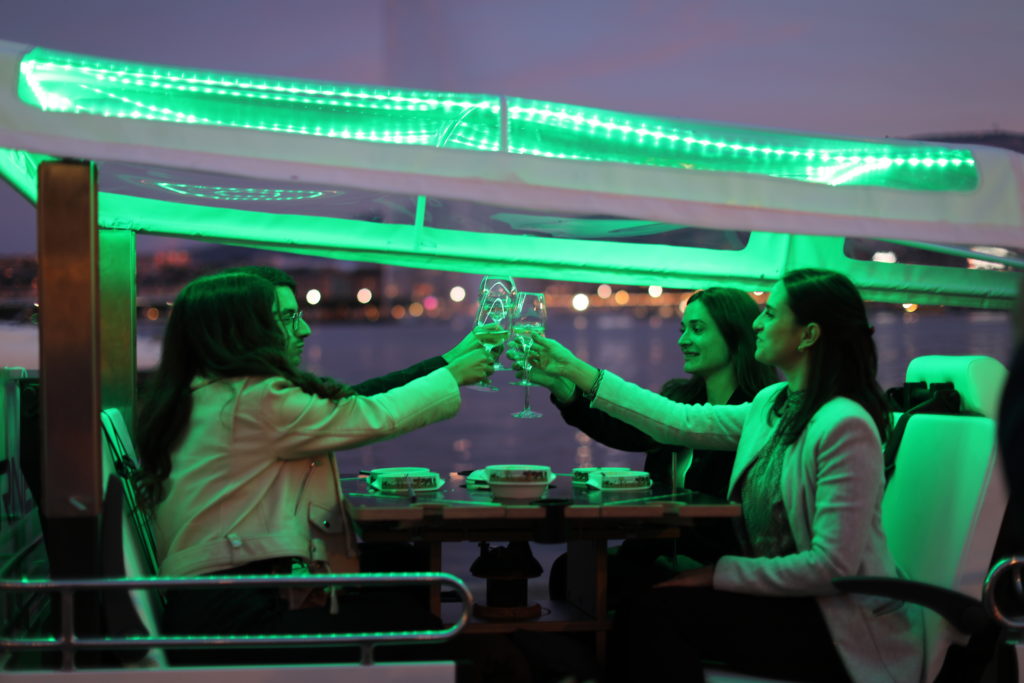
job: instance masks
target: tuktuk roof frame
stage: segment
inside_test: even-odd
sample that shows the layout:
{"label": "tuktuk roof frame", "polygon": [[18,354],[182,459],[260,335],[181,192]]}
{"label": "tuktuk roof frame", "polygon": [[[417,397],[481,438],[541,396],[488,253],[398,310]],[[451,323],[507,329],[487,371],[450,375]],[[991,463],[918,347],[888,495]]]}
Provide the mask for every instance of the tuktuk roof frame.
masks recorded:
{"label": "tuktuk roof frame", "polygon": [[[1009,249],[1010,259],[978,253],[977,258],[1016,266],[1013,251],[1024,250],[1024,156],[1004,149],[912,141],[844,138],[653,117],[517,98],[336,84],[125,62],[0,42],[0,174],[31,201],[36,199],[36,167],[47,158],[91,160],[99,166],[98,225],[108,230],[164,235],[347,260],[474,273],[502,270],[523,277],[688,288],[724,285],[763,290],[789,268],[813,265],[841,269],[873,300],[1005,308],[1016,294],[1018,272],[855,260],[843,254],[844,237],[936,244],[949,252],[981,245]],[[722,231],[725,249],[686,239],[697,229]]]}

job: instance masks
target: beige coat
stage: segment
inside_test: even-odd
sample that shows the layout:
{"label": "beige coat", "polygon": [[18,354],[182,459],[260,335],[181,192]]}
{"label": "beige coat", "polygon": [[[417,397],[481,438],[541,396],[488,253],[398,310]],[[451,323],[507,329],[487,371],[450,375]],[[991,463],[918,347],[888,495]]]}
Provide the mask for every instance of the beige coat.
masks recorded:
{"label": "beige coat", "polygon": [[184,438],[171,455],[171,473],[165,484],[167,495],[155,510],[155,533],[161,572],[166,575],[195,575],[228,569],[261,559],[290,557],[329,562],[332,571],[350,571],[357,567],[354,537],[343,508],[337,466],[330,451],[354,447],[398,435],[456,414],[460,403],[458,385],[449,371],[442,368],[388,392],[372,396],[354,396],[334,402],[308,394],[281,378],[239,378],[193,382],[193,408]]}
{"label": "beige coat", "polygon": [[[897,576],[881,527],[880,506],[884,489],[883,464],[878,433],[866,410],[850,399],[835,398],[820,408],[796,442],[787,448],[781,474],[781,494],[797,553],[773,558],[726,556],[717,561],[713,580],[715,589],[759,595],[816,597],[833,640],[853,680],[859,683],[919,681],[922,674],[924,638],[918,608],[883,598],[839,594],[830,583],[835,576]],[[709,449],[736,450],[736,459],[730,479],[730,492],[770,438],[774,428],[766,422],[771,405],[784,383],[762,389],[751,403],[735,406],[687,405],[674,402],[607,373],[592,405],[643,430],[660,442]]]}

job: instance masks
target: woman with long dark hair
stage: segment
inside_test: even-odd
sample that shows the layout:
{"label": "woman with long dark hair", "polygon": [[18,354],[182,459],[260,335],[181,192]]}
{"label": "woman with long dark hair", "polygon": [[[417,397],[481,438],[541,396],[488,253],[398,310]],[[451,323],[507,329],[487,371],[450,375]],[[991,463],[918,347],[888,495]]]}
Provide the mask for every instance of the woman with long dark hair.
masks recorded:
{"label": "woman with long dark hair", "polygon": [[807,680],[906,681],[919,679],[923,656],[918,610],[897,600],[839,594],[830,581],[837,576],[897,575],[881,529],[880,509],[884,483],[881,443],[891,429],[886,400],[876,380],[877,354],[862,298],[847,277],[828,270],[804,269],[788,272],[775,286],[754,325],[757,359],[780,369],[787,381],[762,389],[749,404],[734,406],[698,406],[675,403],[582,362],[555,341],[542,339],[535,343],[536,361],[549,373],[565,377],[584,390],[594,406],[637,427],[664,443],[737,450],[728,495],[743,505],[741,541],[747,551],[680,574],[621,609],[615,620],[613,658],[631,678],[650,680],[703,680],[702,660],[715,660],[756,673]]}
{"label": "woman with long dark hair", "polygon": [[[141,412],[138,443],[141,462],[140,495],[152,513],[161,572],[168,575],[282,573],[355,570],[359,566],[354,533],[342,505],[337,466],[331,452],[394,436],[454,415],[460,406],[459,386],[480,380],[491,373],[491,358],[481,347],[428,374],[377,396],[357,396],[347,386],[296,370],[302,340],[291,332],[302,322],[293,291],[248,273],[223,273],[197,278],[179,293],[166,329],[161,361]],[[242,590],[169,591],[163,626],[168,633],[251,634],[389,630],[432,627],[425,609],[393,603],[379,593],[347,591],[340,597],[312,591]]]}
{"label": "woman with long dark hair", "polygon": [[[777,379],[772,369],[754,359],[754,335],[751,326],[759,311],[758,306],[748,294],[735,288],[713,287],[695,292],[688,300],[680,324],[679,346],[684,358],[683,368],[691,377],[670,379],[662,386],[661,395],[680,403],[740,404],[751,400],[756,393]],[[733,459],[722,454],[690,450],[659,443],[646,433],[589,405],[578,388],[566,378],[532,370],[529,379],[550,389],[552,401],[559,409],[564,420],[600,443],[622,450],[647,453],[644,466],[656,483],[679,486],[724,497]]]}
{"label": "woman with long dark hair", "polygon": [[[659,394],[679,403],[743,404],[751,400],[757,392],[777,379],[773,369],[755,360],[752,324],[760,309],[748,293],[730,287],[713,287],[691,294],[682,316],[678,343],[684,359],[683,368],[691,377],[669,379]],[[725,498],[735,453],[709,451],[662,443],[631,425],[589,405],[579,389],[566,378],[534,370],[530,372],[530,380],[550,388],[551,398],[567,424],[579,429],[599,443],[621,450],[646,453],[644,465],[655,484],[667,489],[682,488]],[[609,559],[609,602],[614,605],[620,597],[672,576],[681,557],[703,563],[713,562],[723,554],[740,551],[728,520],[707,520],[680,539],[662,540],[632,539],[613,549]],[[550,590],[552,599],[565,598],[566,570],[564,556],[557,559],[550,572]]]}

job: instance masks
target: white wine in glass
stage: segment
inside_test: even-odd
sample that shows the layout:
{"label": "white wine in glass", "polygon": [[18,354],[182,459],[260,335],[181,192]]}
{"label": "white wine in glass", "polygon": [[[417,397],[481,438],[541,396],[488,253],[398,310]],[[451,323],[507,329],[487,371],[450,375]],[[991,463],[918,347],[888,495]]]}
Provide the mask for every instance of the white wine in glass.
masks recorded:
{"label": "white wine in glass", "polygon": [[[504,299],[507,304],[507,308],[510,314],[514,306],[518,292],[514,279],[510,276],[484,276],[481,281],[477,300],[481,302],[497,298]],[[513,369],[502,364],[499,357],[494,360],[493,371],[509,371]]]}
{"label": "white wine in glass", "polygon": [[529,373],[532,368],[529,358],[535,336],[543,336],[545,328],[547,312],[544,294],[520,292],[517,296],[511,325],[512,337],[511,342],[522,355],[522,366],[525,371],[525,379],[516,384],[522,384],[525,390],[523,410],[511,415],[515,418],[539,418],[543,415],[530,407],[529,392],[530,386],[534,386],[529,380]]}
{"label": "white wine in glass", "polygon": [[[473,330],[474,334],[489,354],[496,348],[504,344],[509,334],[509,326],[511,318],[511,303],[506,297],[493,297],[481,299],[475,321]],[[488,391],[498,391],[497,387],[493,385],[489,377],[479,383],[469,386]]]}

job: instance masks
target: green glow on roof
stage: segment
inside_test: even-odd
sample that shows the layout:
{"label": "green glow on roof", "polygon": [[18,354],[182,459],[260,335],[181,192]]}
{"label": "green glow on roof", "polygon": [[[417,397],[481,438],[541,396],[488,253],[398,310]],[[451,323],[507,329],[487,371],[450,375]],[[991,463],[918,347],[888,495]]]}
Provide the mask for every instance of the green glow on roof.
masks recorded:
{"label": "green glow on roof", "polygon": [[53,158],[45,156],[12,149],[0,148],[0,175],[10,183],[14,189],[35,205],[38,195],[38,164]]}
{"label": "green glow on roof", "polygon": [[170,192],[193,197],[226,201],[289,201],[315,199],[323,196],[329,192],[317,190],[310,190],[250,188],[211,186],[182,183],[157,182],[153,185]]}
{"label": "green glow on roof", "polygon": [[[969,150],[908,141],[880,142],[811,136],[617,112],[535,100],[481,95],[303,81],[125,62],[36,48],[22,59],[18,94],[24,102],[47,111],[185,124],[208,125],[384,143],[476,150],[543,157],[767,176],[827,185],[862,185],[926,191],[970,191],[979,184],[974,159]],[[502,106],[506,106],[507,148],[502,150]]]}

